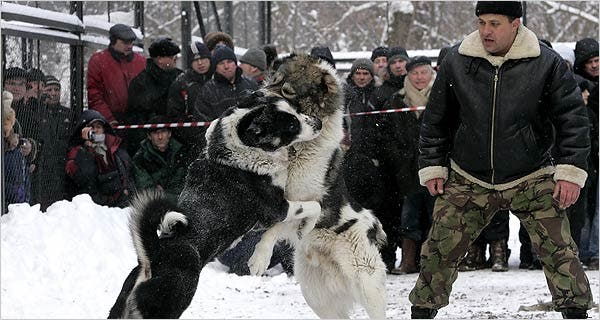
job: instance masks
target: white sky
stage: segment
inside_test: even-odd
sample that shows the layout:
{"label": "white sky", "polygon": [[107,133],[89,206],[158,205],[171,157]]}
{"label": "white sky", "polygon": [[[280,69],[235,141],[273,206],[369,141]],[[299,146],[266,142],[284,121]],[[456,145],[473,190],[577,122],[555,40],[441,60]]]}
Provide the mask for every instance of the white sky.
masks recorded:
{"label": "white sky", "polygon": [[[0,318],[41,318],[45,319],[106,318],[128,273],[136,265],[136,258],[127,227],[128,209],[109,208],[95,205],[88,195],[80,195],[69,201],[60,201],[50,206],[45,214],[39,211],[39,205],[31,206],[26,204],[10,205],[8,214],[0,218],[1,251],[0,284]],[[194,299],[181,318],[210,318],[313,319],[318,318],[307,305],[294,278],[281,274],[269,277],[236,276],[225,272],[222,265],[215,262],[205,267],[201,274],[198,288]],[[520,306],[528,306],[551,300],[542,271],[518,270],[518,221],[511,216],[511,235],[509,246],[512,250],[509,272],[498,273],[487,270],[460,273],[452,294],[450,306],[440,310],[437,319],[559,319],[561,314],[554,312],[536,312],[518,311]],[[417,274],[401,276],[390,275],[387,279],[388,308],[387,317],[395,319],[410,318],[408,295],[415,282]],[[599,297],[599,272],[591,270],[588,274],[596,303]],[[366,313],[358,306],[352,318],[366,318]],[[589,315],[597,320],[599,315],[597,306]]]}

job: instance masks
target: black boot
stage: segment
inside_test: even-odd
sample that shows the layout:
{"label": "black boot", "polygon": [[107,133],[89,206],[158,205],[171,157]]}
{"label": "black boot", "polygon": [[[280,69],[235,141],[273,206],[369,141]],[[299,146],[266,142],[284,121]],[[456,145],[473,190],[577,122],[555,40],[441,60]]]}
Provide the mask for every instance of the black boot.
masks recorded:
{"label": "black boot", "polygon": [[415,306],[411,306],[411,319],[432,319],[436,316],[437,312],[437,310],[428,308]]}
{"label": "black boot", "polygon": [[561,312],[563,319],[588,319],[587,310],[579,308],[566,308],[561,310]]}
{"label": "black boot", "polygon": [[466,257],[462,260],[458,266],[458,271],[472,271],[481,269],[485,268],[485,249],[478,244],[474,243],[469,246]]}

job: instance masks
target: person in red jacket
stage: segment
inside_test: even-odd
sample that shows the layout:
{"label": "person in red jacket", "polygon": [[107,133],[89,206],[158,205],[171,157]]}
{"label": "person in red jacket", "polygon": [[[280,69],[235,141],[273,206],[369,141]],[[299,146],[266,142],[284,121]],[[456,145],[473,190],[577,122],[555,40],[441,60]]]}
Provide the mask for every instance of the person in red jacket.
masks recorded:
{"label": "person in red jacket", "polygon": [[97,111],[104,116],[111,125],[126,122],[125,118],[125,114],[128,102],[128,88],[131,80],[137,76],[146,67],[146,59],[141,55],[132,51],[133,45],[136,35],[130,27],[123,24],[116,24],[109,29],[110,39],[110,43],[108,48],[104,50],[93,54],[88,63],[87,84],[89,108]]}

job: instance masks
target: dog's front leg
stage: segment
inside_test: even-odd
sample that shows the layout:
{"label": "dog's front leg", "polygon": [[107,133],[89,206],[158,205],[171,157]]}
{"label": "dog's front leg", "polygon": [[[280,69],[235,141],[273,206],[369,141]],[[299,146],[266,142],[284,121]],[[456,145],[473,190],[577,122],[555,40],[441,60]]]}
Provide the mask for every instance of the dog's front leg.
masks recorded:
{"label": "dog's front leg", "polygon": [[286,217],[283,221],[275,224],[264,232],[260,240],[255,247],[253,254],[248,261],[249,270],[251,275],[262,275],[267,269],[270,263],[274,247],[277,241],[282,238],[286,238],[292,235],[295,236],[296,228],[297,224],[293,222],[305,219],[314,219],[320,215],[321,209],[320,204],[315,201],[288,201],[289,205]]}

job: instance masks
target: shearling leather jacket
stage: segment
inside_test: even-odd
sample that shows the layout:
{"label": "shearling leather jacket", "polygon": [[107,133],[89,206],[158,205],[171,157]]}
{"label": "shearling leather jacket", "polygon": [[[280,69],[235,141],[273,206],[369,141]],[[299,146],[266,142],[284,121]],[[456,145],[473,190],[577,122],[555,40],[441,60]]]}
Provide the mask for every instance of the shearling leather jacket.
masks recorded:
{"label": "shearling leather jacket", "polygon": [[[447,178],[448,166],[466,178],[484,187],[500,190],[508,189],[527,179],[544,174],[554,173],[554,180],[564,180],[583,185],[587,176],[585,172],[590,143],[585,107],[579,90],[571,72],[558,54],[538,41],[536,35],[521,25],[512,47],[504,57],[491,56],[484,50],[477,31],[468,36],[461,44],[452,48],[444,60],[432,90],[421,128],[420,139],[419,173],[421,184],[433,178]],[[557,151],[551,153],[553,146]]]}

